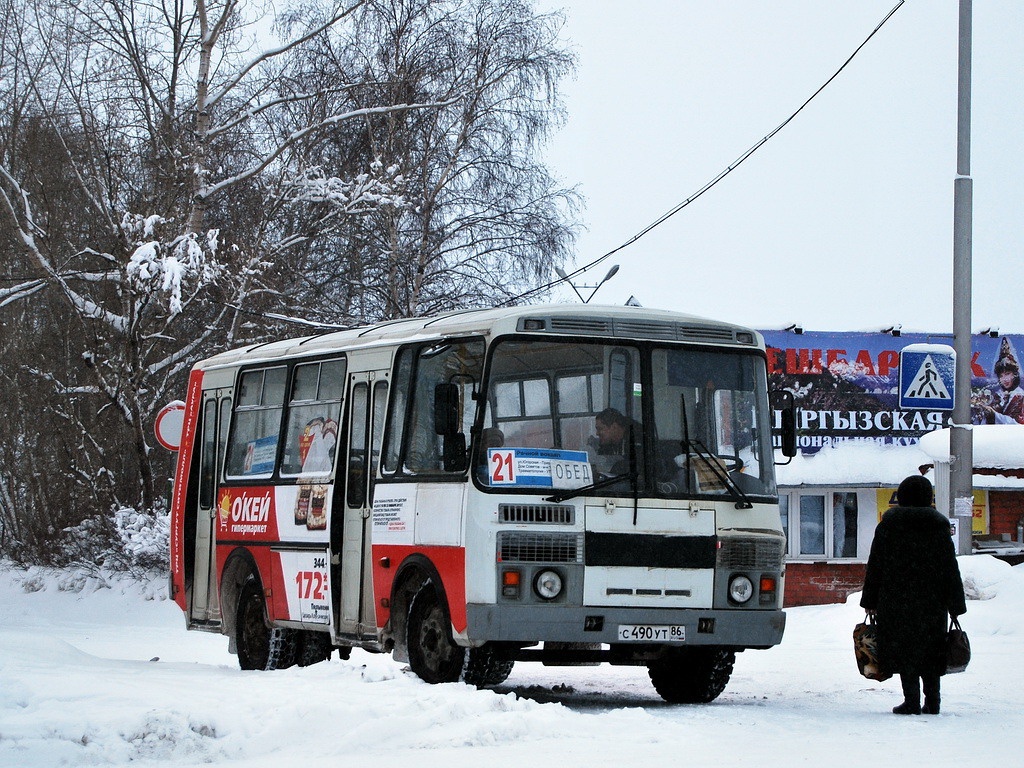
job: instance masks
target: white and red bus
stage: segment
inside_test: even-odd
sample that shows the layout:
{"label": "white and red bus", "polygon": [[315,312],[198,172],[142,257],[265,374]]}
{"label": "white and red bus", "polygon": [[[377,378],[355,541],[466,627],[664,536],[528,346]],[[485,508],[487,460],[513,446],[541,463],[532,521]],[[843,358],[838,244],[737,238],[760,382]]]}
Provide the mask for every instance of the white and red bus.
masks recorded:
{"label": "white and red bus", "polygon": [[427,682],[501,683],[517,660],[645,665],[658,692],[668,701],[711,701],[725,688],[737,650],[772,647],[781,641],[784,542],[775,483],[763,339],[750,329],[676,313],[636,308],[562,305],[463,311],[228,350],[195,365],[189,380],[172,502],[171,590],[191,629],[225,634],[244,669],[270,669],[316,662],[357,647],[393,654]]}

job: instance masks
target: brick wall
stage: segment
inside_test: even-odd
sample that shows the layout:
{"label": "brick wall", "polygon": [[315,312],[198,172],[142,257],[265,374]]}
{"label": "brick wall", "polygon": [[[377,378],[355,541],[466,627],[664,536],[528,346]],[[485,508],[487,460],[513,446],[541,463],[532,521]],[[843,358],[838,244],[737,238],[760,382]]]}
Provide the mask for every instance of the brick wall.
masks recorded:
{"label": "brick wall", "polygon": [[841,563],[788,561],[786,565],[784,600],[784,607],[838,603],[845,602],[848,595],[862,590],[866,564],[862,562]]}
{"label": "brick wall", "polygon": [[1018,521],[1024,514],[1024,493],[1017,491],[1006,491],[990,490],[989,495],[989,530],[991,535],[1004,534],[1009,534],[1012,539],[1016,539]]}

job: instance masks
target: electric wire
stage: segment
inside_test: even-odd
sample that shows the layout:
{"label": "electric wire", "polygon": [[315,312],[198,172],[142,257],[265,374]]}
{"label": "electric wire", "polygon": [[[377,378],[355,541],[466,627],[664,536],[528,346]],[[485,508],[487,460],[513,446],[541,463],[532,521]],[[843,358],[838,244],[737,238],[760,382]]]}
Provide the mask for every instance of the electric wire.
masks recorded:
{"label": "electric wire", "polygon": [[620,245],[594,260],[557,279],[512,297],[495,306],[505,306],[538,292],[546,290],[588,271],[629,246],[697,200],[735,170],[791,122],[828,86],[837,78],[867,44],[893,16],[906,0],[899,0],[895,6],[887,13],[871,32],[857,47],[835,72],[788,117],[774,129],[744,152],[726,168],[690,196],[644,228]]}
{"label": "electric wire", "polygon": [[[893,16],[907,0],[899,0],[832,75],[816,90],[788,117],[774,129],[745,151],[722,171],[683,201],[646,226],[622,244],[562,277],[509,298],[494,307],[508,306],[526,297],[553,287],[586,272],[633,244],[708,192],[741,165],[790,123],[827,87],[838,77],[868,43]],[[318,323],[275,313],[260,313],[225,303],[229,307],[240,312],[273,320],[315,327],[333,329],[344,327]],[[0,277],[3,282],[33,278]],[[65,276],[86,273],[76,272]]]}

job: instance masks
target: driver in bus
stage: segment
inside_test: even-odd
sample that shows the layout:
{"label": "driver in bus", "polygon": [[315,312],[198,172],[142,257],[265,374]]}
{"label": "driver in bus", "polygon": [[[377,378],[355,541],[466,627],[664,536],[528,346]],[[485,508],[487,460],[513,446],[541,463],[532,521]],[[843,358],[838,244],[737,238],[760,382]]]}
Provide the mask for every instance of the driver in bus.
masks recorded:
{"label": "driver in bus", "polygon": [[[596,456],[593,461],[597,475],[615,475],[624,474],[630,471],[630,453],[634,447],[638,449],[641,441],[641,431],[639,425],[614,408],[607,408],[596,415],[595,421],[596,443]],[[636,457],[639,461],[639,450]],[[593,437],[590,443],[594,443]]]}

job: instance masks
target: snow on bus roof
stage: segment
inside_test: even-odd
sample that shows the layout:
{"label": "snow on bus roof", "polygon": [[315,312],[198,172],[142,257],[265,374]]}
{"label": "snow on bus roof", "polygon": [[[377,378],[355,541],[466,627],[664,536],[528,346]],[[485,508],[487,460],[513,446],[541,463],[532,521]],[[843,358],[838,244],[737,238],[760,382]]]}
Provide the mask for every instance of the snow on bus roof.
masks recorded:
{"label": "snow on bus roof", "polygon": [[748,330],[760,338],[756,331],[745,326],[674,311],[611,305],[549,304],[498,308],[465,309],[431,316],[397,319],[360,327],[262,343],[225,351],[200,362],[198,367],[205,368],[253,360],[272,359],[286,355],[317,354],[329,349],[369,347],[397,340],[408,341],[482,332],[492,330],[496,333],[515,332],[519,318],[573,315],[577,317],[622,319],[633,318],[651,321],[694,323],[703,326]]}

